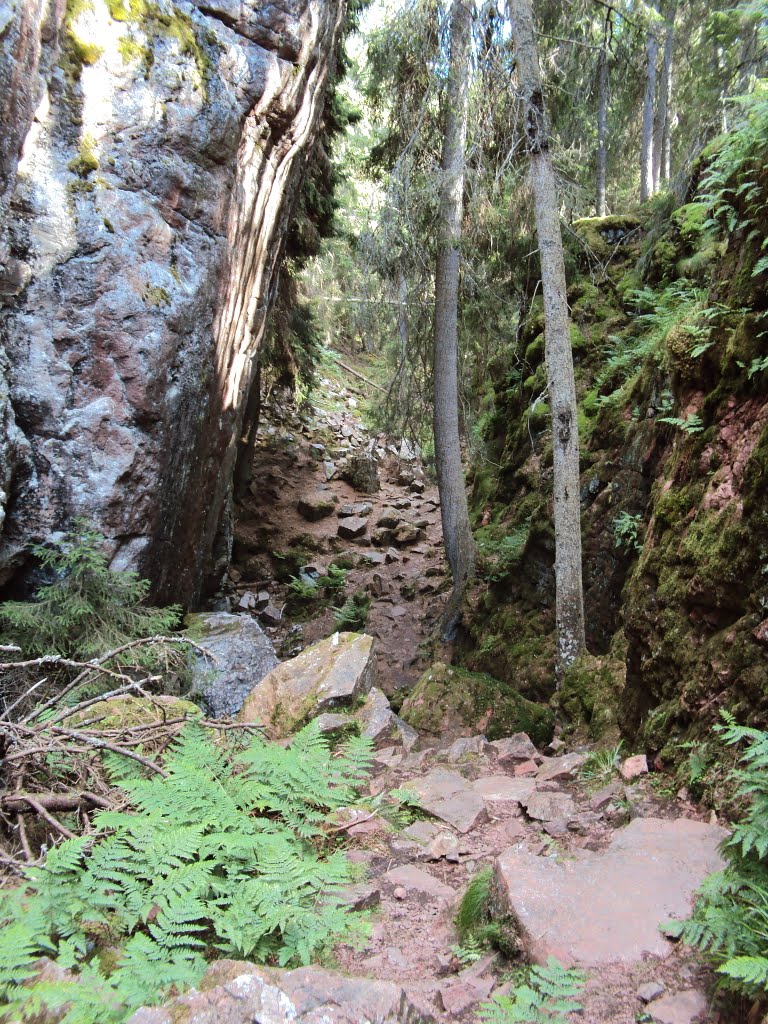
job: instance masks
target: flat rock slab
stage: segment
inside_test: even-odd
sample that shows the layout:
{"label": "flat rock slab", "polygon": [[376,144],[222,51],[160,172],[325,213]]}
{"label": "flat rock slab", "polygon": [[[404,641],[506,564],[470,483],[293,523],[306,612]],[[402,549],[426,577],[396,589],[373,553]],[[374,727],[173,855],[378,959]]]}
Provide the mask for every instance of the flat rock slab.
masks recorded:
{"label": "flat rock slab", "polygon": [[570,753],[559,757],[551,758],[543,764],[537,775],[538,781],[550,781],[566,779],[575,777],[586,760],[586,755],[581,753]]}
{"label": "flat rock slab", "polygon": [[437,768],[430,771],[426,776],[408,781],[404,787],[416,795],[420,807],[429,813],[450,825],[463,835],[479,824],[488,820],[484,799],[471,789],[466,779],[457,772]]}
{"label": "flat rock slab", "polygon": [[163,1008],[140,1008],[130,1019],[129,1024],[250,1024],[257,1020],[261,1024],[361,1024],[366,1021],[370,1024],[433,1024],[433,1019],[419,1012],[400,985],[391,982],[349,977],[337,972],[314,967],[305,967],[290,971],[273,968],[256,967],[249,963],[223,960],[213,965],[204,977],[200,991],[194,990],[171,1001]]}
{"label": "flat rock slab", "polygon": [[543,964],[550,954],[566,964],[594,965],[638,962],[645,953],[664,958],[672,948],[657,927],[672,917],[686,917],[690,912],[693,894],[706,876],[724,865],[717,848],[727,833],[718,827],[686,819],[671,821],[647,818],[637,819],[617,833],[610,847],[602,853],[578,850],[574,858],[560,863],[511,847],[496,860],[496,875],[499,892],[507,910],[518,920],[530,957]]}
{"label": "flat rock slab", "polygon": [[[576,815],[576,809],[573,799],[567,794],[559,792],[535,792],[523,801],[528,817],[535,820],[544,822],[567,821]],[[514,780],[518,781],[530,781],[528,780]]]}
{"label": "flat rock slab", "polygon": [[271,642],[251,615],[219,612],[189,614],[185,620],[185,625],[192,630],[195,641],[210,657],[195,656],[192,666],[193,682],[202,695],[209,712],[214,718],[238,713],[251,690],[279,663]]}
{"label": "flat rock slab", "polygon": [[271,738],[282,738],[293,732],[307,720],[320,714],[348,706],[369,692],[372,686],[374,671],[373,638],[367,635],[345,632],[336,634],[311,646],[296,657],[279,665],[266,675],[248,696],[238,716],[240,721],[261,723]]}
{"label": "flat rock slab", "polygon": [[452,901],[456,895],[456,891],[426,871],[411,864],[405,864],[391,870],[383,876],[383,880],[389,883],[394,887],[401,886],[409,891],[415,891],[433,897]]}
{"label": "flat rock slab", "polygon": [[502,802],[509,801],[524,804],[533,797],[536,787],[536,780],[523,778],[514,778],[504,775],[482,777],[471,784],[472,791],[478,794],[485,800]]}
{"label": "flat rock slab", "polygon": [[689,989],[673,995],[666,995],[648,1004],[647,1009],[656,1024],[693,1024],[697,1021],[704,1020],[708,1010],[708,1001],[703,993],[693,989]]}

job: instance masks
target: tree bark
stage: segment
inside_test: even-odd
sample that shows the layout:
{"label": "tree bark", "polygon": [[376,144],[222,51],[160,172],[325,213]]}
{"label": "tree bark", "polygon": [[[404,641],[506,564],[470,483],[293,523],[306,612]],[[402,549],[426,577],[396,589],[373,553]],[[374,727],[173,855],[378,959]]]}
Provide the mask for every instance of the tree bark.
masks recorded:
{"label": "tree bark", "polygon": [[665,36],[658,92],[658,99],[654,127],[653,156],[653,178],[654,192],[658,190],[661,180],[669,179],[670,154],[669,149],[670,141],[669,124],[671,97],[671,82],[674,41],[674,25],[678,0],[668,0],[665,17]]}
{"label": "tree bark", "polygon": [[603,44],[599,57],[598,76],[597,150],[596,193],[596,212],[598,217],[604,217],[606,213],[607,141],[607,120],[609,96],[609,74],[607,45],[609,22],[607,16]]}
{"label": "tree bark", "polygon": [[530,182],[533,194],[540,260],[545,321],[545,354],[552,422],[553,445],[557,650],[560,671],[570,665],[585,648],[579,490],[579,455],[576,400],[557,189],[549,147],[549,140],[530,0],[508,0],[520,92],[523,98],[527,148],[530,160]]}
{"label": "tree bark", "polygon": [[458,320],[459,246],[463,213],[464,170],[467,127],[469,67],[471,38],[471,0],[453,0],[451,11],[450,60],[445,102],[441,186],[435,283],[434,349],[434,428],[436,468],[445,550],[455,587],[443,617],[443,632],[446,637],[452,636],[460,616],[461,603],[468,584],[474,573],[475,551],[469,520],[466,491],[461,458],[458,391]]}
{"label": "tree bark", "polygon": [[238,447],[235,468],[233,476],[233,493],[235,500],[240,500],[248,493],[253,477],[254,446],[259,425],[261,406],[261,362],[257,360],[254,375],[249,390]]}
{"label": "tree bark", "polygon": [[654,170],[654,115],[657,75],[658,42],[656,24],[649,28],[646,44],[645,88],[643,106],[640,198],[643,203],[653,194]]}

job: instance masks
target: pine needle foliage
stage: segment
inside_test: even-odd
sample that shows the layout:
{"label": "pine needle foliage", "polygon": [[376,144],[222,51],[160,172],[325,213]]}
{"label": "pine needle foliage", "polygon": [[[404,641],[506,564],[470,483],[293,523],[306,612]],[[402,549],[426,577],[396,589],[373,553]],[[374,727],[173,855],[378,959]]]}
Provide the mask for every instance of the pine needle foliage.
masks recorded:
{"label": "pine needle foliage", "polygon": [[[12,1020],[31,1021],[42,1007],[64,1009],[62,1024],[120,1024],[139,1005],[155,1002],[170,991],[179,991],[199,980],[208,960],[222,955],[284,966],[306,964],[336,940],[353,940],[364,928],[364,920],[345,909],[341,892],[351,882],[350,866],[342,849],[323,854],[324,821],[332,811],[355,800],[371,761],[371,742],[355,737],[333,753],[313,722],[286,749],[255,737],[241,750],[226,750],[202,724],[187,725],[166,756],[163,775],[144,776],[140,767],[115,756],[109,764],[131,811],[104,811],[95,819],[96,835],[68,840],[51,850],[42,866],[30,867],[24,884],[0,895],[0,1000]],[[34,981],[35,961],[45,955],[76,974],[77,980],[62,982]],[[108,947],[112,968],[98,955]]]}
{"label": "pine needle foliage", "polygon": [[549,957],[546,966],[531,966],[527,983],[517,987],[511,996],[497,995],[491,1000],[483,1003],[480,1008],[480,1019],[486,1024],[567,1024],[570,1016],[581,1011],[582,1007],[577,1001],[585,982],[583,973],[574,969],[566,969],[553,957]]}
{"label": "pine needle foliage", "polygon": [[699,890],[699,898],[690,920],[671,922],[666,928],[684,941],[705,951],[717,966],[725,987],[749,996],[768,995],[768,732],[737,725],[732,715],[723,711],[724,724],[715,727],[728,745],[747,743],[740,759],[741,766],[731,776],[738,784],[738,795],[749,800],[749,807],[742,821],[737,824],[722,848],[729,865],[724,870],[709,876]]}
{"label": "pine needle foliage", "polygon": [[0,635],[2,642],[18,645],[26,655],[36,656],[55,653],[63,656],[88,658],[119,647],[130,640],[167,633],[178,626],[181,613],[179,605],[157,608],[145,605],[151,584],[133,572],[111,570],[103,550],[104,539],[83,520],[78,520],[60,547],[35,546],[32,550],[42,568],[54,577],[54,581],[38,589],[33,602],[8,601],[0,604]]}

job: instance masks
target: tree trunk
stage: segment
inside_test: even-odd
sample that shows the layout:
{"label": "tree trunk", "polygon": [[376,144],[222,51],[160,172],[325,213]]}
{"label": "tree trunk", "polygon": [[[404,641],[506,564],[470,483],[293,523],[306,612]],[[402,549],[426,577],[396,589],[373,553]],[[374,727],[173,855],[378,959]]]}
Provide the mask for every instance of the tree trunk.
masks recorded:
{"label": "tree trunk", "polygon": [[608,18],[606,18],[606,25],[602,49],[599,56],[598,75],[597,150],[596,195],[596,212],[598,217],[604,217],[606,213],[607,139],[607,120],[609,96],[609,75],[607,41],[608,37]]}
{"label": "tree trunk", "polygon": [[677,0],[668,0],[665,19],[665,36],[658,92],[658,100],[654,128],[653,155],[653,183],[654,191],[658,190],[661,180],[669,178],[670,155],[669,150],[670,141],[669,126],[671,91],[672,62],[674,43],[674,28]]}
{"label": "tree trunk", "polygon": [[253,379],[251,383],[243,419],[241,434],[239,440],[233,480],[233,493],[235,500],[241,500],[247,493],[253,478],[254,445],[259,425],[261,406],[261,362],[257,361]]}
{"label": "tree trunk", "polygon": [[467,126],[469,66],[471,37],[471,17],[470,0],[453,0],[451,11],[450,61],[445,101],[442,170],[435,283],[434,352],[434,430],[436,467],[445,549],[454,584],[454,589],[443,618],[443,631],[446,638],[451,636],[459,619],[462,600],[468,583],[474,573],[475,549],[469,522],[467,499],[461,458],[458,391],[458,320],[459,246],[463,211],[464,168]]}
{"label": "tree trunk", "polygon": [[641,166],[641,192],[640,197],[642,202],[646,201],[653,193],[654,167],[654,114],[656,90],[658,45],[656,24],[649,28],[646,44],[645,88],[643,106]]}
{"label": "tree trunk", "polygon": [[398,299],[398,330],[400,342],[400,356],[401,360],[405,360],[408,352],[409,328],[407,303],[408,295],[408,283],[405,274],[401,273],[399,282]]}
{"label": "tree trunk", "polygon": [[530,165],[530,182],[533,194],[541,269],[545,322],[545,352],[553,435],[556,608],[558,662],[560,670],[566,668],[585,649],[579,493],[579,455],[576,400],[557,189],[551,157],[530,0],[508,0],[519,86],[525,105],[525,122]]}

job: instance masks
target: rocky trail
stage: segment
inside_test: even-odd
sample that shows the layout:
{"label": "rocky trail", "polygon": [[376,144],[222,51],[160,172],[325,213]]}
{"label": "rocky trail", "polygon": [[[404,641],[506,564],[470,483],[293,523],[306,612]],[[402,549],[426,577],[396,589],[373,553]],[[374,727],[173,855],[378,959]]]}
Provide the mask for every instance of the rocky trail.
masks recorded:
{"label": "rocky trail", "polygon": [[[660,926],[671,918],[688,916],[694,892],[706,875],[722,865],[717,847],[727,832],[679,795],[664,793],[641,755],[595,779],[584,776],[587,749],[570,749],[557,737],[542,751],[523,732],[491,742],[481,735],[427,739],[396,716],[386,694],[400,696],[440,652],[430,647],[445,587],[437,496],[408,447],[367,435],[356,413],[360,396],[326,379],[323,407],[303,417],[272,407],[260,432],[250,495],[240,509],[229,593],[207,623],[224,631],[204,642],[224,663],[214,690],[234,692],[247,665],[259,662],[258,679],[238,714],[284,743],[299,723],[315,717],[328,734],[342,735],[352,722],[375,743],[375,761],[369,789],[372,810],[342,812],[338,826],[362,879],[346,894],[350,906],[371,912],[372,934],[358,949],[343,944],[334,950],[333,971],[315,967],[288,972],[223,961],[211,969],[205,985],[160,1011],[139,1011],[133,1024],[277,1022],[476,1022],[482,1000],[515,989],[515,964],[556,959],[586,972],[580,1019],[585,1024],[697,1024],[730,1020],[712,1008],[713,975],[693,952],[665,937]],[[287,575],[311,582],[325,576],[333,563],[349,566],[345,589],[372,597],[364,636],[341,631],[328,602],[295,602]],[[487,948],[462,948],[455,926],[456,911],[470,880],[487,867],[492,873],[490,912],[502,931],[511,960]],[[411,821],[396,827],[375,800],[392,791],[409,794],[402,805]],[[277,665],[254,621],[258,619],[286,662]]]}
{"label": "rocky trail", "polygon": [[[324,377],[319,381],[317,400],[311,411],[300,414],[276,401],[266,404],[257,440],[250,493],[238,507],[230,595],[224,609],[254,610],[281,655],[288,656],[331,633],[335,628],[334,609],[355,592],[369,596],[371,603],[364,629],[375,638],[379,685],[390,695],[410,689],[420,674],[431,662],[432,640],[447,585],[437,488],[426,478],[415,451],[407,441],[369,434],[359,415],[366,388],[351,376],[346,383]],[[333,564],[348,570],[344,590],[332,596],[334,600],[303,601],[291,593],[290,576],[312,585]]]}

